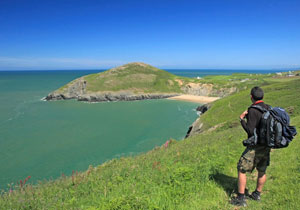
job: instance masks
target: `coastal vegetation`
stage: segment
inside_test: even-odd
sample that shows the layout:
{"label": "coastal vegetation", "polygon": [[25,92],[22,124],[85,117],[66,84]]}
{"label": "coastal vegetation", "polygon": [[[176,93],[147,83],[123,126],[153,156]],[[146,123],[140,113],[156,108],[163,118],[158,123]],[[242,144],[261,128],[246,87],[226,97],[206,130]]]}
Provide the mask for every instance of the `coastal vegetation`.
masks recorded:
{"label": "coastal vegetation", "polygon": [[74,80],[55,91],[47,96],[47,100],[66,99],[75,98],[81,100],[109,101],[116,100],[138,100],[152,98],[164,98],[183,93],[180,87],[180,84],[185,83],[188,78],[183,78],[179,83],[178,79],[179,77],[168,72],[143,63],[131,63],[99,73],[87,75]]}
{"label": "coastal vegetation", "polygon": [[[149,65],[142,63],[131,63],[126,65],[114,68],[101,73],[91,74],[83,77],[87,84],[86,91],[90,92],[113,91],[118,91],[131,90],[136,93],[141,92],[180,92],[179,84],[175,80],[177,76]],[[61,90],[67,89],[70,83],[61,88]]]}
{"label": "coastal vegetation", "polygon": [[[206,77],[202,80],[209,84],[217,84],[221,87],[238,87],[236,92],[212,103],[208,111],[201,115],[202,131],[198,134],[181,141],[173,139],[167,139],[165,144],[150,151],[133,157],[123,157],[119,159],[114,159],[97,166],[90,166],[87,171],[75,172],[70,176],[63,176],[59,179],[48,181],[42,181],[36,185],[26,184],[12,186],[10,191],[2,193],[0,199],[0,207],[4,209],[189,209],[234,209],[229,203],[230,197],[235,194],[237,181],[236,166],[238,159],[244,148],[241,142],[247,137],[238,120],[238,116],[250,105],[249,91],[253,85],[260,85],[265,91],[265,102],[274,106],[280,106],[287,110],[291,118],[291,123],[300,131],[300,80],[299,76],[288,77],[284,75],[257,75],[235,74],[231,76]],[[261,202],[248,201],[248,209],[300,209],[299,193],[300,181],[300,164],[298,152],[300,148],[299,136],[297,136],[288,148],[271,151],[271,164],[267,171],[268,179],[263,192]],[[255,172],[248,180],[248,187],[250,191],[255,189]],[[95,81],[96,75],[91,75],[86,81]],[[174,91],[179,86],[174,84]]]}
{"label": "coastal vegetation", "polygon": [[99,73],[86,75],[76,79],[48,94],[46,98],[48,100],[75,99],[82,101],[111,101],[134,100],[153,99],[166,98],[178,95],[187,94],[191,95],[223,97],[247,88],[254,85],[263,85],[268,83],[267,79],[273,75],[249,74],[235,74],[228,76],[207,76],[203,78],[191,78],[178,76],[144,63],[138,62],[134,62]]}

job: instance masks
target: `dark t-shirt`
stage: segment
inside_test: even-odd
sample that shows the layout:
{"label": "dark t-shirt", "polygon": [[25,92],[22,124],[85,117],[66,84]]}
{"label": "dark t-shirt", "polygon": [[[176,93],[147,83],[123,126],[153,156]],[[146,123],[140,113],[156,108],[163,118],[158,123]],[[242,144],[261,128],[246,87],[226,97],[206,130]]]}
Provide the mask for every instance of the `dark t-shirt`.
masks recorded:
{"label": "dark t-shirt", "polygon": [[[250,106],[248,109],[248,114],[246,115],[247,123],[245,120],[241,120],[241,124],[244,129],[247,133],[248,134],[248,138],[254,135],[254,131],[255,127],[257,129],[257,133],[259,132],[259,128],[260,120],[262,116],[262,112],[257,109],[253,108]],[[255,105],[258,105],[262,107],[267,109],[269,106],[263,102],[260,102]]]}

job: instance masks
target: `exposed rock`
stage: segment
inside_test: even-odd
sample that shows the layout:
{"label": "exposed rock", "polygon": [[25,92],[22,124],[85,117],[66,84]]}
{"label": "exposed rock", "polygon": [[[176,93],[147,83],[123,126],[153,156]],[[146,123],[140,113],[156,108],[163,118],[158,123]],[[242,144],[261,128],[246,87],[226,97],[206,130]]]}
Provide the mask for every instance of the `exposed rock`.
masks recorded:
{"label": "exposed rock", "polygon": [[236,87],[226,88],[217,88],[212,84],[191,83],[189,83],[187,84],[181,88],[184,93],[186,94],[202,96],[214,96],[223,97],[231,94],[238,91]]}
{"label": "exposed rock", "polygon": [[193,136],[199,133],[201,133],[201,129],[203,125],[203,123],[201,121],[200,116],[189,128],[187,133],[185,137],[186,138]]}
{"label": "exposed rock", "polygon": [[201,112],[200,113],[200,115],[197,119],[189,128],[187,133],[185,137],[186,138],[190,137],[202,132],[201,127],[202,129],[203,123],[201,122],[201,118],[200,116],[206,112],[211,106],[211,104],[204,104],[204,105],[197,107],[197,111]]}
{"label": "exposed rock", "polygon": [[192,83],[188,83],[187,85],[182,87],[183,92],[187,94],[194,95],[209,96],[213,89],[213,85],[211,84],[200,84]]}
{"label": "exposed rock", "polygon": [[77,79],[72,82],[68,86],[64,88],[65,87],[61,88],[64,90],[60,90],[60,89],[51,93],[47,95],[45,99],[48,100],[53,100],[72,99],[77,98],[81,95],[85,94],[86,92],[86,82],[82,77]]}
{"label": "exposed rock", "polygon": [[51,100],[72,99],[76,99],[79,101],[99,102],[108,101],[132,101],[137,100],[156,99],[160,99],[167,98],[179,95],[177,94],[134,94],[121,92],[119,93],[95,93],[89,94],[75,95],[71,95],[55,94],[55,92],[50,94],[46,97],[46,100]]}
{"label": "exposed rock", "polygon": [[207,104],[203,104],[205,105],[198,106],[196,110],[199,112],[201,113],[199,114],[201,114],[205,113],[208,109],[208,105]]}

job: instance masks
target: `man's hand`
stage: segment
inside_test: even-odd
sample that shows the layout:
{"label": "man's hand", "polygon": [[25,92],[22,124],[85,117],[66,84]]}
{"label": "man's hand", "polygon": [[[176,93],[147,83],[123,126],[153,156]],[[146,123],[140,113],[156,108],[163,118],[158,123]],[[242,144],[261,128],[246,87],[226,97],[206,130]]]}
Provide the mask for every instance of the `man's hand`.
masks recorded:
{"label": "man's hand", "polygon": [[247,114],[248,114],[248,110],[244,111],[240,116],[240,119],[244,119]]}

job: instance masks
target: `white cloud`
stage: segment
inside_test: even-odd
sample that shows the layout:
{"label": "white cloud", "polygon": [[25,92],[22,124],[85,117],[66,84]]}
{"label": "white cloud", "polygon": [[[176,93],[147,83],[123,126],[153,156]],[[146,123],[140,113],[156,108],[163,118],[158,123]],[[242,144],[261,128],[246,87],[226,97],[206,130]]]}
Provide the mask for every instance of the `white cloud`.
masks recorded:
{"label": "white cloud", "polygon": [[184,60],[178,61],[179,60],[174,61],[170,59],[146,59],[124,60],[123,61],[117,60],[103,60],[99,59],[79,58],[56,58],[52,57],[48,58],[24,57],[0,57],[0,70],[57,70],[80,69],[105,69],[118,66],[131,62],[137,61],[144,62],[159,68],[168,69],[186,69],[227,69],[300,69],[300,64],[282,64],[276,65],[272,64],[268,65],[264,64],[243,64],[245,65],[239,63],[229,64],[224,61],[223,62],[215,60],[210,62],[200,61],[196,62],[183,59]]}
{"label": "white cloud", "polygon": [[97,69],[113,67],[119,65],[126,63],[121,61],[115,60],[88,59],[82,58],[44,58],[24,57],[20,58],[14,57],[0,57],[0,70],[11,70],[15,69],[16,70],[31,69],[35,70],[40,69]]}

